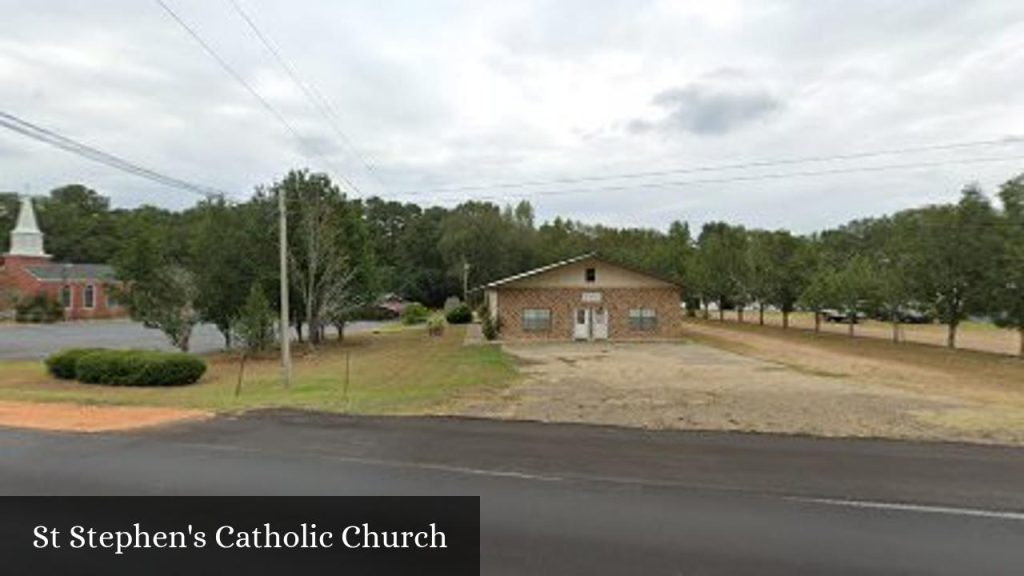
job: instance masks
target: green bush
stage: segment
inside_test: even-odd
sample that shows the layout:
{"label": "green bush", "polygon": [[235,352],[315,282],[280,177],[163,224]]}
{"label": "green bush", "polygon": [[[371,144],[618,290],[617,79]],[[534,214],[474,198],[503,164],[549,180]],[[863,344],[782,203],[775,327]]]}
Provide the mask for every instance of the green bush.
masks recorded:
{"label": "green bush", "polygon": [[63,350],[51,355],[45,359],[45,364],[50,374],[59,379],[76,379],[76,365],[78,361],[82,356],[95,352],[102,351],[102,349],[96,348],[74,348]]}
{"label": "green bush", "polygon": [[77,361],[75,371],[77,379],[84,383],[102,384],[120,386],[173,386],[195,383],[206,372],[206,363],[200,358],[189,354],[131,350],[101,350],[82,355]]}
{"label": "green bush", "polygon": [[444,316],[437,314],[430,317],[427,322],[428,334],[432,336],[439,336],[443,335],[444,330],[446,323]]}
{"label": "green bush", "polygon": [[466,304],[460,304],[447,312],[446,319],[449,324],[467,324],[471,322],[473,317],[471,309]]}
{"label": "green bush", "polygon": [[60,302],[51,297],[47,294],[43,292],[21,298],[16,305],[16,322],[39,323],[52,323],[63,319],[64,312]]}
{"label": "green bush", "polygon": [[499,337],[501,328],[501,322],[500,318],[494,319],[492,321],[490,314],[484,313],[481,325],[481,329],[484,336],[487,340],[494,340]]}
{"label": "green bush", "polygon": [[425,306],[417,302],[407,304],[401,314],[401,319],[402,323],[408,325],[425,323],[427,321],[431,314],[430,310]]}

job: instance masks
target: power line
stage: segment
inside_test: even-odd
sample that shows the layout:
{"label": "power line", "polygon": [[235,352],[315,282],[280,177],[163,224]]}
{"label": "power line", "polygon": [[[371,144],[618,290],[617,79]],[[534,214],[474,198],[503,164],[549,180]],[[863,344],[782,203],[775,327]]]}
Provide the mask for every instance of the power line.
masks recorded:
{"label": "power line", "polygon": [[[325,98],[309,84],[303,81],[299,76],[294,66],[289,63],[247,12],[243,8],[237,0],[228,0],[237,13],[246,23],[255,36],[286,72],[292,81],[301,91],[309,102],[327,121],[335,133],[367,171],[386,191],[387,187],[371,165],[362,156],[352,141],[341,127],[333,110]],[[354,184],[348,183],[354,188]]]}
{"label": "power line", "polygon": [[723,171],[797,164],[825,162],[860,159],[884,156],[991,146],[1011,145],[1024,142],[1024,136],[1008,136],[1003,138],[949,143],[943,144],[829,155],[811,156],[746,162],[729,164],[706,165],[653,171],[635,172],[596,176],[585,176],[532,180],[492,184],[472,185],[434,188],[426,190],[411,190],[399,194],[405,196],[413,196],[443,192],[457,192],[502,189],[512,189],[557,184],[568,184],[642,178],[673,175]]}
{"label": "power line", "polygon": [[55,132],[31,123],[6,112],[0,111],[0,126],[27,137],[56,147],[88,159],[155,182],[210,198],[231,196],[222,190],[178,179],[141,166],[119,157],[79,142]]}
{"label": "power line", "polygon": [[[250,84],[223,58],[207,43],[195,29],[190,26],[171,8],[162,0],[155,0],[163,9],[167,15],[180,25],[201,47],[206,53],[218,63],[221,68],[257,100],[263,108],[269,112],[297,141],[305,156],[306,141],[285,117]],[[322,154],[317,154],[344,182],[358,192],[358,188],[351,184],[337,168],[329,158]]]}
{"label": "power line", "polygon": [[[1009,156],[985,157],[924,162],[822,170],[793,172],[786,172],[713,178],[629,184],[611,186],[537,191],[507,196],[513,198],[528,198],[536,196],[548,196],[657,188],[672,188],[696,185],[767,180],[866,172],[878,172],[890,170],[923,168],[955,164],[966,164],[1020,160],[1024,159],[1024,155],[1013,155]],[[460,197],[468,200],[481,200],[500,201],[507,197],[489,196]],[[442,198],[442,200],[453,200],[458,198]]]}

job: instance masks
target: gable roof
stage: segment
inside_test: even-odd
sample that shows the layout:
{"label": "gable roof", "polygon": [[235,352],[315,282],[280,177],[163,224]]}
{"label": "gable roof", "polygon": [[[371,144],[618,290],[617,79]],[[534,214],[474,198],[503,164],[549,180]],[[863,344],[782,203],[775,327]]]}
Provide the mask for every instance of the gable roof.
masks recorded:
{"label": "gable roof", "polygon": [[627,270],[634,273],[645,276],[680,287],[683,286],[677,281],[666,277],[662,275],[644,270],[599,256],[597,252],[591,252],[530,270],[485,284],[477,289],[488,288],[495,288],[526,278],[534,276],[582,261],[590,259]]}
{"label": "gable roof", "polygon": [[26,270],[39,281],[48,282],[79,281],[85,280],[106,281],[115,281],[115,275],[112,267],[104,264],[68,264],[54,263],[31,266],[27,266]]}

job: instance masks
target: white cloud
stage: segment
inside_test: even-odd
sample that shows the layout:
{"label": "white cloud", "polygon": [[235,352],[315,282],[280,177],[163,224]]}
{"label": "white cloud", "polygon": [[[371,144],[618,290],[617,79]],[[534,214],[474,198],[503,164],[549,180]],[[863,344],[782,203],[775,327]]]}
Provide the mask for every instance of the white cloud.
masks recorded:
{"label": "white cloud", "polygon": [[[3,110],[174,176],[244,193],[296,166],[338,166],[366,193],[422,192],[409,198],[449,203],[474,195],[512,201],[532,190],[550,191],[564,186],[427,194],[439,187],[640,171],[934,144],[1024,133],[1024,103],[1016,96],[1024,69],[1024,5],[1012,2],[721,2],[538,0],[519,2],[301,2],[240,0],[305,80],[327,99],[361,158],[357,158],[267,53],[226,1],[166,0],[301,132],[308,152],[153,3],[107,0],[93,2],[0,0],[0,100]],[[624,224],[664,226],[673,219],[729,219],[747,224],[805,230],[925,202],[951,199],[963,183],[977,179],[989,189],[1024,167],[1019,161],[900,171],[535,196],[540,217],[560,215]],[[191,198],[6,133],[0,133],[0,190],[30,185],[36,193],[69,181],[85,181],[124,205],[152,202],[179,207]],[[1024,153],[1020,146],[866,160],[857,165]],[[386,187],[366,172],[363,161],[374,164]]]}

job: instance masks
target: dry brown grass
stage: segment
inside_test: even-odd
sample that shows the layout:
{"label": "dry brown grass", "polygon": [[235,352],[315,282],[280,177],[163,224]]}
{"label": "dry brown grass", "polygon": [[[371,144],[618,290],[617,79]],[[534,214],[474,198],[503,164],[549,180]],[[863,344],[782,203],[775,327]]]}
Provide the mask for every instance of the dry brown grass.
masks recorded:
{"label": "dry brown grass", "polygon": [[[966,321],[960,325],[957,335],[957,347],[961,349],[1010,355],[1017,355],[1020,349],[1020,335],[1014,330],[1000,328],[992,324],[972,321]],[[900,327],[901,338],[907,342],[946,347],[947,326],[938,324],[905,324]],[[867,320],[856,324],[854,330],[857,337],[892,340],[892,324],[871,320]],[[813,314],[808,312],[795,312],[790,315],[790,328],[800,330],[813,331],[814,325]],[[848,324],[824,323],[820,324],[822,333],[846,335],[848,331]],[[765,311],[765,327],[782,327],[782,313]],[[748,310],[744,315],[743,325],[758,325],[758,312]],[[729,323],[737,323],[737,314],[733,311],[726,311],[724,320]],[[713,312],[711,321],[717,321],[717,315]]]}

